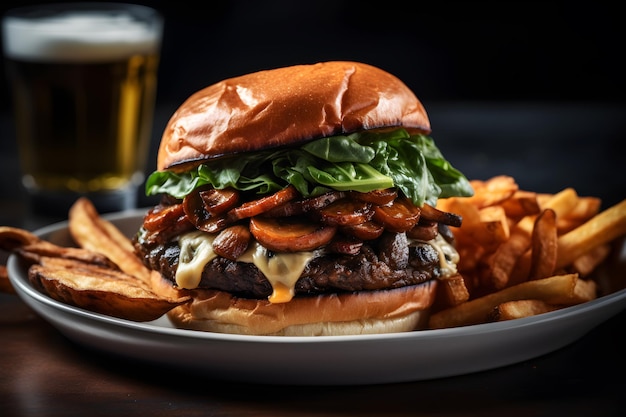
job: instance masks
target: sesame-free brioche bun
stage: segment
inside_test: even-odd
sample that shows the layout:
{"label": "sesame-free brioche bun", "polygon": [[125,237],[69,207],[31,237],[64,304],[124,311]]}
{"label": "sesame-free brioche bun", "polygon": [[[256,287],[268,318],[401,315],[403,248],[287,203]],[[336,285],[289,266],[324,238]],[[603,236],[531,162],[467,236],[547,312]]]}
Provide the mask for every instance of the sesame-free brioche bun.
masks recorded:
{"label": "sesame-free brioche bun", "polygon": [[168,312],[168,318],[177,327],[187,329],[223,333],[250,335],[305,336],[377,334],[418,330],[423,329],[428,320],[429,309],[434,301],[438,280],[431,280],[421,284],[386,290],[322,295],[306,297],[296,297],[287,303],[271,303],[267,300],[245,299],[236,297],[226,292],[213,290],[191,290],[192,301],[174,308]]}
{"label": "sesame-free brioche bun", "polygon": [[[393,333],[425,329],[440,281],[456,273],[457,253],[446,227],[460,225],[460,216],[423,207],[440,195],[457,196],[469,195],[469,182],[455,170],[433,174],[429,163],[450,165],[434,151],[429,119],[420,100],[400,79],[377,67],[357,62],[335,61],[261,71],[220,81],[191,95],[172,115],[163,133],[157,159],[157,171],[147,180],[149,195],[164,194],[158,204],[146,214],[142,227],[133,240],[135,251],[149,268],[162,275],[154,277],[156,292],[189,299],[166,314],[176,328],[231,334],[286,336],[328,336]],[[336,174],[338,181],[325,181]]]}
{"label": "sesame-free brioche bun", "polygon": [[414,94],[401,80],[381,69],[363,63],[340,61],[334,61],[307,65],[299,65],[257,72],[224,80],[200,90],[188,98],[171,117],[164,131],[158,153],[157,170],[186,171],[210,159],[241,153],[289,145],[323,137],[385,127],[403,127],[412,132],[430,133],[430,124],[424,107]]}

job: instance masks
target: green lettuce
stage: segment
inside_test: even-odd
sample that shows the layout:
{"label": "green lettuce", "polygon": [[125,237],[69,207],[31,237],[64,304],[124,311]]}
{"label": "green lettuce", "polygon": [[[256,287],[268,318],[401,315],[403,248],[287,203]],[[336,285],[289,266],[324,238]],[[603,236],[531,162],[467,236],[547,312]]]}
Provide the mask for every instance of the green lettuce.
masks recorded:
{"label": "green lettuce", "polygon": [[291,183],[304,197],[315,196],[331,190],[368,192],[373,190],[396,187],[419,207],[425,202],[435,205],[438,198],[473,195],[473,190],[467,178],[444,158],[431,137],[422,134],[410,135],[404,128],[386,132],[362,132],[314,140],[299,147],[254,152],[208,162],[188,172],[180,173],[157,171],[151,174],[146,181],[146,195],[168,194],[178,198],[183,198],[197,187],[208,184],[218,189],[229,187],[262,195],[278,191]]}

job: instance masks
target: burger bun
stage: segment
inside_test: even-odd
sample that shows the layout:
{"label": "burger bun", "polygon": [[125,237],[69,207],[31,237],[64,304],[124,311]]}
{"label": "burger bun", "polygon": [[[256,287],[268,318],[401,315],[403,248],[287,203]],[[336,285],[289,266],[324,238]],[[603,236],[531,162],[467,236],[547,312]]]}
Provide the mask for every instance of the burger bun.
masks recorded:
{"label": "burger bun", "polygon": [[169,319],[177,328],[223,333],[250,335],[304,336],[350,335],[402,332],[422,329],[427,322],[429,309],[434,301],[438,280],[431,280],[421,284],[388,290],[368,291],[310,296],[299,296],[286,303],[271,303],[266,300],[245,299],[236,297],[225,292],[213,290],[191,290],[192,302],[176,307],[167,314]]}

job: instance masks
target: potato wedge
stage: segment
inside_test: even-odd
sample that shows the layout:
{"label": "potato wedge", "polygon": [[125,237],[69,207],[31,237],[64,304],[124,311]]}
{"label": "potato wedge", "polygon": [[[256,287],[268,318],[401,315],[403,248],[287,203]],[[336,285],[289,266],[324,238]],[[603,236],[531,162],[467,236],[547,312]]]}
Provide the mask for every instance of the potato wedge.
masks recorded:
{"label": "potato wedge", "polygon": [[29,269],[29,279],[34,286],[43,290],[51,297],[61,302],[91,311],[111,316],[134,321],[149,321],[157,319],[171,309],[187,301],[185,298],[175,300],[167,299],[154,293],[145,287],[141,281],[123,272],[90,264],[75,262],[71,267],[67,265],[39,264],[32,265]]}
{"label": "potato wedge", "polygon": [[104,255],[88,249],[71,247],[62,247],[45,240],[42,240],[17,248],[13,251],[24,259],[32,263],[40,263],[43,258],[56,258],[83,262],[109,268],[116,269],[117,265]]}
{"label": "potato wedge", "polygon": [[0,293],[13,294],[15,294],[15,290],[12,285],[9,279],[7,269],[5,265],[0,265]]}
{"label": "potato wedge", "polygon": [[8,226],[0,226],[0,250],[10,252],[19,247],[40,241],[40,238],[34,234],[26,230]]}
{"label": "potato wedge", "polygon": [[146,283],[150,283],[150,271],[134,253],[134,249],[130,240],[125,236],[111,223],[101,217],[91,202],[86,198],[79,198],[71,207],[69,213],[69,230],[76,243],[83,248],[103,254],[116,264],[121,270],[140,279]]}

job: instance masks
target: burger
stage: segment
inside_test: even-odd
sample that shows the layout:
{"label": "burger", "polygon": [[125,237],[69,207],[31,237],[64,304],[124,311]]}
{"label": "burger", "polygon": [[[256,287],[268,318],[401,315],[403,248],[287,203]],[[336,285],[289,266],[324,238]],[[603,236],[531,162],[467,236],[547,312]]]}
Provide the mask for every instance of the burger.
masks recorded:
{"label": "burger", "polygon": [[157,206],[149,209],[133,242],[137,254],[150,269],[159,271],[165,286],[190,296],[190,301],[168,312],[171,322],[181,328],[233,334],[302,336],[364,334],[408,331],[424,328],[440,280],[456,275],[458,258],[450,227],[462,224],[459,216],[436,209],[438,198],[473,195],[468,179],[445,159],[432,139],[429,119],[421,102],[401,80],[380,68],[357,62],[326,62],[267,70],[227,79],[192,94],[172,115],[164,131],[158,152],[157,169],[146,181],[146,194],[160,196]]}

